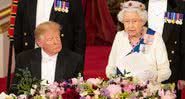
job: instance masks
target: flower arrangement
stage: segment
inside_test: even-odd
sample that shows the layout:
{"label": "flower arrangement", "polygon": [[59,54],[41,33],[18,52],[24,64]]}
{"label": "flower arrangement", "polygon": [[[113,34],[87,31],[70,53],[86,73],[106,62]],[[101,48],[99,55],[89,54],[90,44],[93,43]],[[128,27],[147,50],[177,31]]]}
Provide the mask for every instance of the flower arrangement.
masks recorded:
{"label": "flower arrangement", "polygon": [[176,98],[174,87],[176,86],[173,84],[163,84],[151,81],[143,82],[136,79],[132,77],[119,77],[111,79],[107,81],[104,80],[99,78],[91,78],[85,81],[82,77],[78,78],[73,78],[67,81],[66,81],[59,83],[56,82],[48,84],[46,80],[42,81],[39,85],[33,85],[28,96],[24,94],[17,97],[13,94],[7,95],[5,93],[1,93],[0,98],[3,99],[160,99],[175,99],[175,96]]}
{"label": "flower arrangement", "polygon": [[[176,98],[175,91],[175,84],[163,84],[153,81],[148,81],[144,82],[139,80],[136,78],[126,75],[129,73],[125,73],[125,75],[115,77],[109,80],[104,80],[100,78],[92,78],[85,80],[81,76],[79,73],[79,77],[70,79],[66,81],[49,83],[45,80],[42,80],[41,82],[31,85],[30,89],[26,88],[25,92],[21,89],[22,94],[18,96],[16,96],[13,94],[8,95],[4,93],[0,93],[0,99],[174,99]],[[20,89],[21,86],[17,87]],[[28,85],[23,85],[26,86]]]}
{"label": "flower arrangement", "polygon": [[81,85],[81,88],[80,93],[81,99],[160,99],[158,98],[165,99],[175,99],[175,96],[176,98],[174,87],[175,89],[175,84],[163,84],[152,81],[143,82],[136,79],[137,78],[129,77],[117,77],[115,78],[107,81],[101,80],[103,79],[93,78],[89,79]]}

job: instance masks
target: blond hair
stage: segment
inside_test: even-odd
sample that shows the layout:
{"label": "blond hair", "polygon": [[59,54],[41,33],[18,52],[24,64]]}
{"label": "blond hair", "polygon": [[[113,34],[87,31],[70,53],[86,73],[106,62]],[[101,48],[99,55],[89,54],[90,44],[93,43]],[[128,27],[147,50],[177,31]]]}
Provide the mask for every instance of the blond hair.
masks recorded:
{"label": "blond hair", "polygon": [[137,1],[128,1],[124,3],[121,3],[121,10],[118,14],[117,16],[118,18],[118,22],[119,20],[122,24],[124,20],[124,16],[125,12],[136,12],[141,18],[144,23],[146,23],[148,19],[148,14],[146,10],[145,9],[145,5]]}
{"label": "blond hair", "polygon": [[34,32],[35,34],[34,33],[35,39],[36,40],[37,40],[41,38],[43,34],[51,31],[59,31],[60,33],[61,27],[58,23],[51,21],[46,21],[48,22],[44,22],[38,25],[35,30]]}

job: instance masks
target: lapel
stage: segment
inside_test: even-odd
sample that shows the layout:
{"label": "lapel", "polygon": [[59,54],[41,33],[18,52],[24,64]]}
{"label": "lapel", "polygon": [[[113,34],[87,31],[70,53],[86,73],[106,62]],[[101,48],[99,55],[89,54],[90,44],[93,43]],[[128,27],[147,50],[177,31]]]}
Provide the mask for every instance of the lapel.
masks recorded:
{"label": "lapel", "polygon": [[34,54],[33,52],[33,59],[31,61],[31,70],[33,77],[36,77],[37,79],[41,79],[41,49],[39,48],[37,49],[36,50]]}
{"label": "lapel", "polygon": [[[34,54],[33,52],[33,56],[34,56],[32,60],[31,61],[31,70],[33,77],[36,77],[37,79],[41,79],[41,50],[39,47],[35,52]],[[61,53],[60,51],[57,57],[57,60],[55,74],[55,81],[60,81],[64,79],[62,78],[65,73],[64,60],[64,54],[62,50]]]}
{"label": "lapel", "polygon": [[36,14],[37,4],[37,0],[28,0],[29,4],[27,5],[29,5],[28,9],[28,13],[29,15],[28,16],[30,17],[29,20],[28,20],[31,25],[31,26],[34,31],[36,24]]}
{"label": "lapel", "polygon": [[[172,30],[174,26],[175,25],[167,24],[169,23],[164,23],[163,34],[162,34],[164,42],[167,42]],[[167,11],[170,12],[175,12],[175,8],[177,7],[176,4],[175,0],[173,3],[172,1],[174,0],[170,1],[172,0],[168,0],[167,7]]]}
{"label": "lapel", "polygon": [[65,57],[64,59],[64,54],[63,50],[59,52],[57,58],[56,68],[55,73],[55,81],[60,81],[64,79],[65,78],[60,78],[62,77],[63,77],[63,76],[65,72],[64,61]]}

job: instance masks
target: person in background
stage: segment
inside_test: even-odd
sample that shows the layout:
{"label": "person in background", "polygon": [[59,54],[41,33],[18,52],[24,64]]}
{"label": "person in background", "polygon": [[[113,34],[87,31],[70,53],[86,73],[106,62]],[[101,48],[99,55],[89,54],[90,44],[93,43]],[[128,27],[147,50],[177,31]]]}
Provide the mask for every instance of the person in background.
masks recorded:
{"label": "person in background", "polygon": [[63,26],[60,36],[63,44],[63,48],[66,48],[78,53],[84,56],[85,52],[85,46],[86,38],[84,20],[84,16],[82,7],[81,0],[47,0],[47,2],[44,0],[19,0],[18,5],[15,23],[14,43],[15,53],[16,55],[21,52],[29,49],[33,49],[37,47],[36,44],[35,40],[34,31],[35,27],[39,25],[41,23],[47,21],[53,21]]}
{"label": "person in background", "polygon": [[[48,82],[61,81],[67,80],[74,77],[77,77],[79,73],[83,74],[83,57],[79,54],[75,52],[73,52],[67,49],[63,49],[60,37],[60,25],[54,22],[48,21],[43,23],[39,24],[35,30],[35,40],[38,45],[38,48],[25,51],[22,52],[17,55],[16,60],[16,65],[15,74],[19,73],[19,69],[24,69],[28,68],[32,75],[32,78],[35,78],[39,80],[47,80]],[[19,84],[19,82],[21,78],[18,78],[16,75],[13,79],[13,86]],[[16,87],[11,87],[14,88]],[[15,92],[17,91],[12,91]]]}
{"label": "person in background", "polygon": [[171,71],[169,67],[169,61],[167,55],[166,48],[161,35],[157,32],[151,29],[144,26],[147,21],[147,12],[145,9],[145,5],[137,1],[129,1],[121,4],[121,10],[118,14],[118,20],[122,23],[124,24],[124,30],[117,32],[112,47],[109,57],[108,64],[106,68],[106,74],[108,78],[110,78],[120,74],[124,76],[124,71],[131,72],[131,75],[134,76],[138,77],[139,79],[144,81],[149,80],[154,80],[160,82],[167,80],[170,76],[171,75]]}

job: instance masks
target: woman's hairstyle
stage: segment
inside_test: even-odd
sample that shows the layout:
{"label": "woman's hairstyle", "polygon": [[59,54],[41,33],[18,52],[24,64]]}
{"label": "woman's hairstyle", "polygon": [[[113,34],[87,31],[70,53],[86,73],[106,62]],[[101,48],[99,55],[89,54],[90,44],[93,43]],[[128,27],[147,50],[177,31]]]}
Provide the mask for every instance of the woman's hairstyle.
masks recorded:
{"label": "woman's hairstyle", "polygon": [[121,3],[121,10],[118,14],[117,16],[118,18],[118,22],[119,20],[122,24],[124,20],[124,16],[125,12],[137,12],[138,14],[141,18],[144,23],[146,23],[148,18],[148,15],[146,10],[145,9],[145,5],[143,3],[136,1],[126,1],[128,2]]}
{"label": "woman's hairstyle", "polygon": [[48,32],[59,31],[60,33],[61,27],[58,23],[50,21],[46,21],[48,22],[44,22],[38,25],[35,30],[34,32],[35,34],[34,33],[35,39],[36,40],[37,40],[41,38],[43,34]]}

